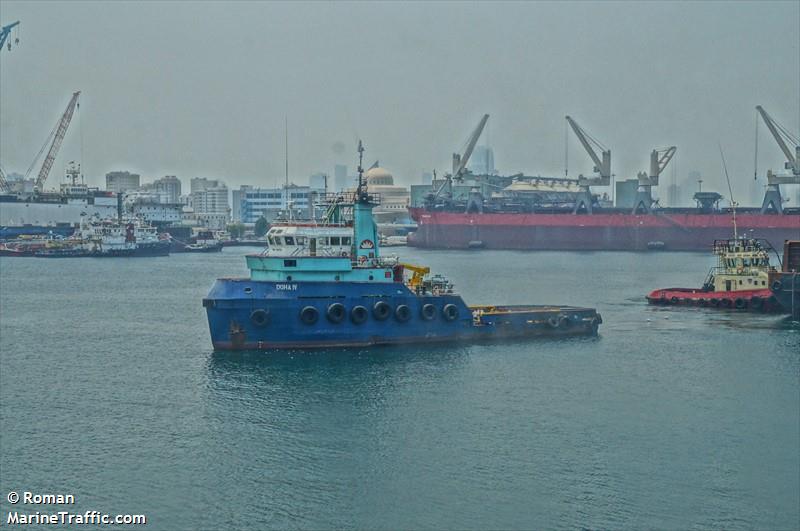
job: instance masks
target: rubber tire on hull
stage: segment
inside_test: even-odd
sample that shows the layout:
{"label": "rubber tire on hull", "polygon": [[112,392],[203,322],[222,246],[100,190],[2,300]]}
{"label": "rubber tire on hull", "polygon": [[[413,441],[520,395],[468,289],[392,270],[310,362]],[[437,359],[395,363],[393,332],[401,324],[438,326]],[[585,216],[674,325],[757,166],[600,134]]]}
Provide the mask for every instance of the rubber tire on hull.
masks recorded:
{"label": "rubber tire on hull", "polygon": [[567,329],[571,328],[572,324],[573,324],[571,319],[567,316],[565,315],[561,315],[558,319],[560,327],[566,330]]}
{"label": "rubber tire on hull", "polygon": [[300,318],[303,323],[309,325],[314,325],[318,320],[319,316],[319,312],[316,307],[310,306],[306,306],[301,310],[300,314]]}
{"label": "rubber tire on hull", "polygon": [[379,301],[374,304],[373,309],[373,316],[376,320],[380,321],[384,321],[391,315],[392,311],[391,306],[387,302],[383,301]]}
{"label": "rubber tire on hull", "polygon": [[442,313],[446,321],[453,321],[457,319],[459,315],[459,311],[457,306],[453,304],[446,304],[443,308]]}
{"label": "rubber tire on hull", "polygon": [[432,304],[428,303],[423,305],[421,309],[421,317],[425,320],[431,320],[435,318],[436,314],[436,307]]}
{"label": "rubber tire on hull", "polygon": [[763,307],[764,301],[761,297],[757,296],[753,296],[750,300],[750,305],[753,309],[758,310],[759,310]]}
{"label": "rubber tire on hull", "polygon": [[359,325],[364,323],[368,319],[369,313],[367,309],[363,306],[358,305],[352,308],[350,314],[351,321],[355,324]]}
{"label": "rubber tire on hull", "polygon": [[269,324],[270,318],[269,310],[263,309],[255,309],[250,315],[250,319],[253,324],[258,327],[263,327]]}
{"label": "rubber tire on hull", "polygon": [[397,306],[395,310],[395,317],[398,321],[403,322],[408,322],[411,318],[411,311],[408,305],[402,304]]}
{"label": "rubber tire on hull", "polygon": [[326,316],[329,321],[335,324],[341,323],[345,319],[346,315],[346,310],[343,304],[339,303],[334,303],[327,307]]}
{"label": "rubber tire on hull", "polygon": [[734,305],[736,309],[742,310],[747,308],[747,302],[742,298],[739,298],[735,299]]}

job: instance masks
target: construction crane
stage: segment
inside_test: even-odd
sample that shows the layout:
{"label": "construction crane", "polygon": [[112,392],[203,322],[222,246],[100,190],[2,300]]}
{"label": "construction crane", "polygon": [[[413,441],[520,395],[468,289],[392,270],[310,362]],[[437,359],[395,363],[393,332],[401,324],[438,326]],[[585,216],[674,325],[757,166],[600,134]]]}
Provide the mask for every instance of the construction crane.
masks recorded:
{"label": "construction crane", "polygon": [[2,167],[0,167],[0,192],[6,192],[10,191],[10,188],[8,183],[6,180],[5,175],[2,169]]}
{"label": "construction crane", "polygon": [[[783,214],[782,201],[780,189],[780,184],[800,184],[800,140],[777,122],[759,105],[756,109],[787,159],[784,168],[791,171],[791,175],[776,175],[769,169],[767,173],[767,188],[763,202],[761,212],[766,213],[772,208],[778,214]],[[790,147],[786,143],[794,145],[794,153]]]}
{"label": "construction crane", "polygon": [[[7,25],[0,28],[0,50],[5,44],[6,46],[6,41],[10,34],[12,29],[20,24],[20,20]],[[10,40],[7,44],[7,48],[10,52],[12,46]],[[19,44],[19,37],[17,36],[14,40],[14,44]]]}
{"label": "construction crane", "polygon": [[428,194],[427,201],[429,204],[433,204],[443,192],[445,187],[449,186],[452,187],[452,180],[462,180],[468,162],[480,136],[489,118],[489,114],[484,114],[477,126],[470,136],[463,154],[454,153],[453,158],[452,175],[446,175],[443,182],[434,194]]}
{"label": "construction crane", "polygon": [[652,186],[657,186],[659,182],[659,177],[675,154],[677,149],[676,145],[665,148],[652,150],[650,157],[650,167],[649,174],[641,172],[637,175],[638,181],[637,195],[634,203],[633,214],[640,212],[651,213],[651,209],[653,202],[651,190]]}
{"label": "construction crane", "polygon": [[[593,201],[590,186],[609,186],[611,177],[611,151],[604,146],[590,135],[582,128],[569,116],[565,116],[566,120],[586,151],[589,155],[594,163],[594,171],[596,175],[592,177],[584,177],[582,174],[578,176],[578,183],[580,190],[576,198],[575,205],[573,213],[578,213],[581,209],[585,209],[587,213],[591,214]],[[601,149],[601,157],[598,157],[595,148]]]}
{"label": "construction crane", "polygon": [[78,98],[81,92],[77,90],[73,95],[58,123],[54,130],[52,143],[47,154],[34,184],[34,191],[39,192],[41,191],[55,160],[73,115],[75,109],[78,105]]}

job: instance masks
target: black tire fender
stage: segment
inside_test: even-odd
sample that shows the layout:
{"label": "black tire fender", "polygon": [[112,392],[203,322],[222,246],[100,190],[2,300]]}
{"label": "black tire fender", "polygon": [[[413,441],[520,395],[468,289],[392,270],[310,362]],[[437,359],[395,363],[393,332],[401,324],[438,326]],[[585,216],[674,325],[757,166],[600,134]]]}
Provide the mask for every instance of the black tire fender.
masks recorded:
{"label": "black tire fender", "polygon": [[268,325],[270,321],[270,313],[268,309],[255,309],[250,315],[250,319],[253,325],[259,327],[263,327]]}
{"label": "black tire fender", "polygon": [[411,317],[411,311],[408,305],[402,304],[397,306],[394,313],[397,320],[401,322],[407,322]]}
{"label": "black tire fender", "polygon": [[350,318],[353,323],[358,325],[364,323],[368,319],[369,313],[366,307],[359,305],[352,307],[350,314]]}
{"label": "black tire fender", "polygon": [[446,304],[442,310],[443,317],[448,321],[452,321],[456,320],[459,316],[459,311],[457,306],[453,304]]}
{"label": "black tire fender", "polygon": [[421,317],[425,320],[431,320],[435,318],[436,314],[436,309],[433,304],[427,303],[422,306],[420,311]]}
{"label": "black tire fender", "polygon": [[334,303],[329,305],[326,312],[326,316],[329,321],[335,324],[341,323],[346,316],[346,311],[344,305],[340,303]]}
{"label": "black tire fender", "polygon": [[319,312],[316,307],[312,306],[305,306],[300,313],[300,318],[303,323],[309,325],[315,324],[318,320],[319,316]]}
{"label": "black tire fender", "polygon": [[373,317],[377,320],[382,321],[387,319],[392,313],[391,306],[387,302],[383,301],[379,301],[374,304],[373,309]]}

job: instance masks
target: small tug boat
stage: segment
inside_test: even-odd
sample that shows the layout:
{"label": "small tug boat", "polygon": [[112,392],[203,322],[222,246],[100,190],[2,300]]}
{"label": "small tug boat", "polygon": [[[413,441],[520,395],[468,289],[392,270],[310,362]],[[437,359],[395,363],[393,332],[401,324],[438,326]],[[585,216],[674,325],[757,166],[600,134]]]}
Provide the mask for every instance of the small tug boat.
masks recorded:
{"label": "small tug boat", "polygon": [[784,309],[771,291],[770,277],[777,271],[770,264],[769,253],[775,250],[764,240],[749,238],[714,240],[713,251],[718,257],[718,266],[711,269],[701,288],[668,288],[653,290],[646,298],[650,304],[665,305],[695,306],[758,312],[780,312]]}
{"label": "small tug boat", "polygon": [[246,256],[250,278],[219,278],[204,301],[213,347],[221,350],[330,347],[489,340],[543,336],[566,336],[595,335],[602,320],[594,309],[556,306],[467,306],[449,281],[441,275],[430,276],[429,268],[400,263],[398,258],[381,256],[377,227],[371,212],[381,198],[368,192],[363,183],[363,147],[359,141],[359,183],[355,192],[324,196],[326,212],[321,220],[286,220],[273,225],[267,235],[269,246],[264,252]]}
{"label": "small tug boat", "polygon": [[770,288],[773,294],[786,312],[791,314],[794,320],[800,320],[800,240],[785,240],[782,264],[782,269],[771,274],[770,279]]}

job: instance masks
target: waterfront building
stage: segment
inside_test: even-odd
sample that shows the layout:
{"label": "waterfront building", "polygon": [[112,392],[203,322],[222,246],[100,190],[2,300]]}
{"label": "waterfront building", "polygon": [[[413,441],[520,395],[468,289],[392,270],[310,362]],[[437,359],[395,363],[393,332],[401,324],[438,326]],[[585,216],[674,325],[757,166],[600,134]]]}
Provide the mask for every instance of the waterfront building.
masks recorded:
{"label": "waterfront building", "polygon": [[[225,184],[220,181],[203,179],[204,184],[215,184],[215,186],[196,190],[191,192],[189,202],[194,213],[194,216],[200,223],[209,228],[216,229],[224,229],[230,219],[231,208],[230,208],[228,188]],[[195,187],[195,179],[192,179],[191,187]]]}
{"label": "waterfront building", "polygon": [[[285,215],[291,203],[293,214],[303,217],[308,217],[312,216],[311,207],[324,192],[324,188],[315,188],[308,186],[299,186],[292,183],[287,186],[276,188],[259,188],[248,186],[242,186],[237,195],[239,199],[239,205],[238,209],[239,217],[235,219],[244,223],[255,223],[262,215],[269,221]],[[319,215],[321,211],[314,214]]]}
{"label": "waterfront building", "polygon": [[328,181],[328,175],[323,173],[315,173],[310,176],[309,181],[309,185],[311,189],[316,190],[322,190],[324,191],[330,188]]}
{"label": "waterfront building", "polygon": [[471,173],[478,175],[496,175],[496,170],[494,167],[494,158],[493,149],[488,146],[476,146],[472,155],[468,167]]}
{"label": "waterfront building", "polygon": [[405,222],[409,219],[408,210],[410,198],[409,188],[395,185],[393,175],[383,167],[373,167],[364,174],[365,179],[369,193],[379,194],[381,201],[379,205],[373,210],[373,214],[378,223],[388,223]]}
{"label": "waterfront building", "polygon": [[129,171],[114,171],[106,174],[106,190],[118,193],[124,192],[128,190],[134,190],[140,188],[140,175],[128,172]]}
{"label": "waterfront building", "polygon": [[165,202],[173,204],[178,203],[181,195],[181,182],[175,175],[169,175],[153,181],[153,189],[160,194],[164,195],[166,199]]}
{"label": "waterfront building", "polygon": [[226,185],[219,180],[215,179],[201,178],[191,178],[190,181],[190,194],[212,188],[218,188]]}
{"label": "waterfront building", "polygon": [[347,173],[347,165],[336,164],[334,170],[334,184],[333,182],[334,191],[339,192],[349,187],[349,181]]}

